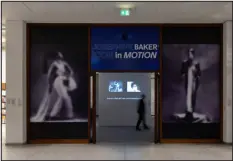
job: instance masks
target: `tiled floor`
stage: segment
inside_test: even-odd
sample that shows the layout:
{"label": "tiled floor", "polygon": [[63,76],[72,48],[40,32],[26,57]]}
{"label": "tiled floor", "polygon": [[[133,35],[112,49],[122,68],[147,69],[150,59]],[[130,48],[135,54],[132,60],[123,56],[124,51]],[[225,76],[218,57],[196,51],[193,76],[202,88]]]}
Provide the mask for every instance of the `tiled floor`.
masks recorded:
{"label": "tiled floor", "polygon": [[151,128],[147,130],[143,130],[143,128],[142,127],[142,131],[136,131],[135,127],[97,127],[97,131],[96,138],[97,136],[97,141],[103,143],[113,142],[120,143],[118,142],[125,143],[136,143],[134,142],[152,143],[154,140],[154,130],[155,129]]}
{"label": "tiled floor", "polygon": [[132,159],[140,160],[138,159],[147,160],[192,160],[232,160],[232,147],[228,146],[212,145],[187,145],[189,144],[181,145],[174,144],[170,145],[168,144],[156,145],[150,144],[142,145],[132,145],[118,144],[114,144],[108,144],[86,145],[36,145],[14,146],[3,146],[3,159],[10,160],[60,160],[124,160],[134,160]]}
{"label": "tiled floor", "polygon": [[181,144],[158,144],[156,145],[147,143],[136,144],[130,143],[126,144],[116,143],[100,143],[95,145],[91,144],[87,145],[63,145],[56,144],[50,145],[26,145],[4,146],[5,138],[3,133],[2,158],[4,160],[119,160],[152,160],[150,159],[157,160],[213,160],[232,160],[232,146],[224,145],[213,145]]}
{"label": "tiled floor", "polygon": [[[144,131],[142,127],[142,131],[136,131],[135,126],[115,126],[117,127],[111,126],[101,126],[99,122],[99,118],[97,118],[96,123],[97,123],[96,126],[97,134],[96,132],[97,141],[102,143],[111,142],[132,143],[139,142],[148,143],[152,143],[154,140],[154,116],[151,116],[151,117],[147,119],[147,124],[149,127],[149,129]],[[135,119],[135,125],[136,123],[137,119],[136,121]]]}

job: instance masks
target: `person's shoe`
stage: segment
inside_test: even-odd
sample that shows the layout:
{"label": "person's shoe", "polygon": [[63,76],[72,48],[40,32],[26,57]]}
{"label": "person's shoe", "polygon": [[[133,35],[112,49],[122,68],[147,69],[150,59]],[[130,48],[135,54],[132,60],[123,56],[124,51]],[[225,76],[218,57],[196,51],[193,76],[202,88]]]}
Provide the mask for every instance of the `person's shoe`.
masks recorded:
{"label": "person's shoe", "polygon": [[141,129],[137,127],[136,126],[136,131],[141,131]]}
{"label": "person's shoe", "polygon": [[147,126],[144,127],[145,130],[149,130],[150,128]]}

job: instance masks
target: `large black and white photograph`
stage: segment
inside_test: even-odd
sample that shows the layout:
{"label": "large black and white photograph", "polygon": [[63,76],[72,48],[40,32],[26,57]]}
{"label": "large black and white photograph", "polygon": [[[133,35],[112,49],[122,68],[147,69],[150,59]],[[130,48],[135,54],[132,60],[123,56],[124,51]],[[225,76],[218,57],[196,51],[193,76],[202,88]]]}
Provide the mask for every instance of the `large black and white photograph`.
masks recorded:
{"label": "large black and white photograph", "polygon": [[[86,39],[87,34],[73,30],[64,32],[62,29],[58,29],[46,29],[38,31],[34,30],[34,35],[39,34],[41,35],[37,38],[32,39],[30,61],[30,122],[88,122],[88,51]],[[76,40],[72,42],[74,35],[77,35]]]}
{"label": "large black and white photograph", "polygon": [[162,113],[163,123],[220,123],[220,46],[217,44],[163,44],[163,66],[162,89]]}

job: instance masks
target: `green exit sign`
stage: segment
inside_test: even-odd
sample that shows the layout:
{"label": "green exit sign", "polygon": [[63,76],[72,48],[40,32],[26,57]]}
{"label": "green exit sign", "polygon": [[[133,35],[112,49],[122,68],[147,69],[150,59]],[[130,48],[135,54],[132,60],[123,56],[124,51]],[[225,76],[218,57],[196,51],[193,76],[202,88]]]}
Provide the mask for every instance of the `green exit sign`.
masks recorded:
{"label": "green exit sign", "polygon": [[129,16],[130,14],[130,10],[128,9],[121,9],[120,11],[120,15],[123,16]]}

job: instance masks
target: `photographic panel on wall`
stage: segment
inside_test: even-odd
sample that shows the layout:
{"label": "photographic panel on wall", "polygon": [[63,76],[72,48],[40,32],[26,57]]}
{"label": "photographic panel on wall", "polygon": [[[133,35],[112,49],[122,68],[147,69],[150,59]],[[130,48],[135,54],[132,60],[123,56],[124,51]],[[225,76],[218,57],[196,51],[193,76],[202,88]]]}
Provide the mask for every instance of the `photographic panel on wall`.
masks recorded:
{"label": "photographic panel on wall", "polygon": [[[221,110],[220,106],[221,102],[221,62],[221,27],[195,27],[191,28],[191,27],[179,27],[170,28],[163,30],[164,34],[163,51],[162,59],[163,63],[162,84],[162,126],[163,134],[162,138],[169,139],[220,139]],[[167,38],[169,34],[169,39]]]}
{"label": "photographic panel on wall", "polygon": [[30,96],[30,105],[29,103],[30,111],[30,139],[88,139],[88,91],[89,87],[88,66],[88,27],[83,26],[53,25],[45,26],[47,25],[29,25],[30,45],[29,76],[30,82],[29,90]]}

